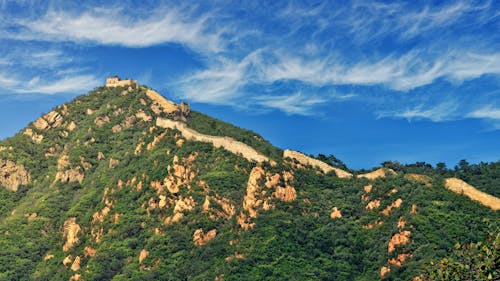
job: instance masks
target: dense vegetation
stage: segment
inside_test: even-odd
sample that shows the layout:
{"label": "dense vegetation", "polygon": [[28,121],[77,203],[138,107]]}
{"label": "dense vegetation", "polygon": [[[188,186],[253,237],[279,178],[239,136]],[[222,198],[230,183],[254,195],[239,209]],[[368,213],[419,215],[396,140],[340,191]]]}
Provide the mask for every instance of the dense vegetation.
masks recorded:
{"label": "dense vegetation", "polygon": [[[434,274],[429,265],[449,256],[456,243],[475,245],[488,241],[487,232],[499,233],[498,213],[443,188],[443,177],[458,176],[480,186],[483,190],[498,194],[499,164],[491,163],[468,169],[447,170],[421,164],[407,166],[384,163],[396,169],[399,174],[371,181],[364,179],[339,179],[333,173],[323,174],[310,167],[300,168],[293,161],[281,159],[281,150],[274,147],[257,135],[196,112],[191,113],[189,126],[205,134],[230,136],[248,144],[278,162],[274,166],[269,163],[256,164],[220,148],[201,142],[181,142],[181,132],[154,127],[154,118],[149,121],[130,117],[140,112],[156,117],[142,89],[99,88],[55,110],[62,113],[64,122],[75,122],[77,127],[66,136],[64,125],[46,130],[31,128],[44,136],[42,143],[36,143],[22,133],[4,141],[0,145],[14,149],[0,151],[0,157],[23,165],[31,173],[31,183],[20,187],[15,192],[0,187],[0,280],[67,280],[71,278],[85,280],[378,280],[382,266],[391,267],[385,280],[408,280],[422,274]],[[238,216],[246,211],[244,205],[250,173],[258,165],[268,174],[258,182],[268,196],[270,208],[259,207],[257,216],[251,220],[256,226],[245,231],[238,221]],[[296,192],[296,200],[283,201],[271,196],[272,189],[265,188],[266,177],[291,172],[294,178],[291,184]],[[82,181],[63,182],[55,178],[62,155],[67,155],[68,167],[85,173]],[[76,236],[78,240],[68,249],[63,249],[67,240],[64,224],[74,217],[80,229]],[[410,231],[410,241],[388,253],[389,240],[400,231]],[[216,236],[203,246],[194,245],[193,236],[199,228],[205,233],[216,228]],[[404,177],[404,173],[418,173],[431,176],[433,186]],[[188,202],[192,198],[191,210],[185,206],[179,221],[165,223],[181,210],[179,201]],[[388,260],[395,258],[400,254],[410,254],[402,266],[388,266]],[[166,186],[157,187],[171,177],[177,184],[178,190],[169,191]],[[319,158],[339,167],[345,167],[341,161],[332,156]],[[400,198],[402,204],[385,215],[380,212]],[[367,209],[368,202],[379,199],[380,205],[371,210]],[[334,207],[341,211],[341,217],[332,219],[330,215]],[[212,198],[208,212],[203,205],[207,197]],[[80,268],[71,268],[78,256]],[[374,186],[368,194],[363,189],[368,185]],[[496,247],[492,258],[499,260]],[[65,265],[61,263],[70,256],[72,260]],[[227,209],[228,204],[234,207],[233,213]],[[100,119],[110,120],[98,125]],[[278,185],[285,184],[282,176]],[[141,252],[147,255],[140,261]]]}

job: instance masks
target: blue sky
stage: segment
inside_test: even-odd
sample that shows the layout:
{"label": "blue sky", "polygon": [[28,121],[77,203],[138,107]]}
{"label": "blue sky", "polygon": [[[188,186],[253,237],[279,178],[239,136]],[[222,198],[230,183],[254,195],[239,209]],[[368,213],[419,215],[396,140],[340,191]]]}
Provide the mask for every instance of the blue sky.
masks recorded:
{"label": "blue sky", "polygon": [[299,150],[308,154],[333,154],[354,168],[370,168],[386,160],[397,160],[404,163],[423,161],[431,163],[446,162],[450,168],[462,158],[472,162],[500,160],[500,2],[496,1],[302,1],[195,1],[159,1],[147,5],[139,1],[89,1],[77,4],[60,1],[0,1],[0,138],[9,137],[50,108],[103,84],[107,75],[133,78],[156,89],[173,101],[189,101],[194,109],[259,133],[279,147]]}

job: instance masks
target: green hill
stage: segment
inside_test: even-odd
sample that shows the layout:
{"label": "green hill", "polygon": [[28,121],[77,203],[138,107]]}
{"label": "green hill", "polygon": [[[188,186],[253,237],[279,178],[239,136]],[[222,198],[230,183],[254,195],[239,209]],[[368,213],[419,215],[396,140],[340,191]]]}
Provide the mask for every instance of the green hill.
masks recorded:
{"label": "green hill", "polygon": [[[444,188],[445,176],[433,169],[425,176],[397,171],[372,180],[356,176],[339,178],[336,171],[326,172],[295,159],[281,157],[284,153],[258,135],[172,103],[154,98],[149,88],[133,84],[114,87],[102,87],[54,109],[11,138],[0,142],[0,252],[0,280],[379,280],[410,280],[425,273],[424,267],[447,256],[457,242],[468,243],[487,240],[487,231],[499,232],[498,212]],[[490,182],[484,174],[473,179],[486,185]],[[498,169],[489,169],[489,173],[499,177]]]}

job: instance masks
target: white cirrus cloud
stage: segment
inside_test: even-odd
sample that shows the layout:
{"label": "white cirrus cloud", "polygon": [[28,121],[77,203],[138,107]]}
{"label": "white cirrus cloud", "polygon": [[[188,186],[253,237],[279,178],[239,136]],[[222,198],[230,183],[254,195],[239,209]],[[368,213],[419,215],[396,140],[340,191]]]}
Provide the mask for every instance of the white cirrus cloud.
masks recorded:
{"label": "white cirrus cloud", "polygon": [[500,108],[498,108],[488,105],[490,106],[485,106],[481,108],[475,110],[467,114],[466,117],[472,118],[487,119],[496,120],[500,121]]}
{"label": "white cirrus cloud", "polygon": [[210,52],[220,51],[223,30],[207,30],[207,22],[210,17],[208,14],[195,17],[183,13],[176,9],[163,7],[150,14],[145,14],[141,17],[134,17],[128,16],[119,9],[99,9],[85,10],[80,13],[50,9],[42,16],[35,20],[17,20],[13,23],[24,28],[20,33],[15,34],[7,33],[6,37],[22,40],[59,41],[90,42],[105,45],[120,45],[128,47],[144,47],[168,43],[178,43],[194,49]]}

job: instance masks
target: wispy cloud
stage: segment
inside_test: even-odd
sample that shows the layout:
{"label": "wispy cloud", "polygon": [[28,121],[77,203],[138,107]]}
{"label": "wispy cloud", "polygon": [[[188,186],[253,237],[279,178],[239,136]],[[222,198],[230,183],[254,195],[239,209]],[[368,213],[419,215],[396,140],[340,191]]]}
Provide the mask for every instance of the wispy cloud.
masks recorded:
{"label": "wispy cloud", "polygon": [[406,119],[410,121],[415,120],[428,120],[436,122],[440,122],[453,120],[459,118],[457,115],[459,107],[457,103],[451,101],[447,102],[444,102],[440,104],[432,106],[420,105],[414,107],[401,110],[402,109],[398,109],[391,111],[383,111],[378,113],[377,116],[379,118],[401,118]]}
{"label": "wispy cloud", "polygon": [[93,75],[76,75],[78,76],[65,77],[54,80],[46,81],[39,77],[35,77],[28,81],[24,87],[20,87],[15,90],[19,93],[38,93],[47,94],[70,93],[82,93],[99,85],[102,84],[102,79],[99,79]]}
{"label": "wispy cloud", "polygon": [[473,111],[466,115],[466,117],[472,118],[487,119],[496,120],[500,121],[500,108],[497,108],[493,106],[487,106],[480,108]]}
{"label": "wispy cloud", "polygon": [[311,110],[314,106],[325,103],[327,99],[320,97],[316,96],[304,95],[300,92],[289,95],[269,96],[259,96],[255,98],[258,104],[267,107],[281,110],[286,113],[291,114],[306,115],[310,115],[314,113]]}
{"label": "wispy cloud", "polygon": [[8,38],[25,40],[29,39],[43,41],[62,41],[85,42],[106,45],[120,45],[130,47],[144,47],[167,43],[179,43],[194,49],[206,51],[215,51],[220,50],[222,30],[207,29],[207,22],[210,16],[209,14],[191,16],[188,12],[172,7],[163,7],[150,14],[146,14],[136,17],[125,14],[122,9],[106,8],[97,8],[80,12],[72,12],[54,9],[50,9],[42,16],[34,20],[16,20],[10,24],[23,28],[22,32],[14,33],[4,32]]}

